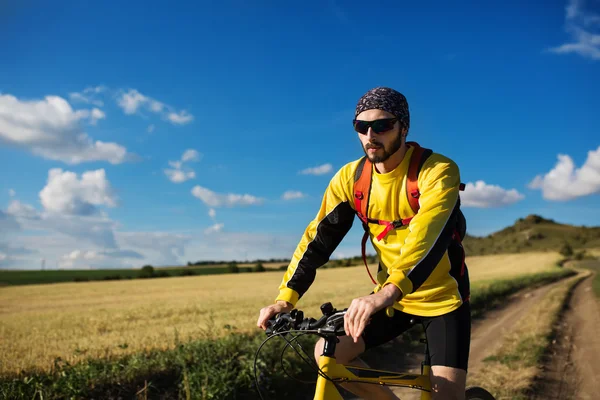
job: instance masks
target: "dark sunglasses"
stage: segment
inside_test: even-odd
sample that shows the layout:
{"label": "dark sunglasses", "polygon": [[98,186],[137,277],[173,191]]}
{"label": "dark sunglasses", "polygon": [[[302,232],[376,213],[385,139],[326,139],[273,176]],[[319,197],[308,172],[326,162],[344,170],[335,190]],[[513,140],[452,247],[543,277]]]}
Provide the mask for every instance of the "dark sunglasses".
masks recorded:
{"label": "dark sunglasses", "polygon": [[372,121],[353,120],[353,124],[355,131],[361,134],[367,134],[369,128],[370,126],[375,134],[380,134],[393,129],[394,125],[398,118],[388,118],[386,119],[380,119]]}

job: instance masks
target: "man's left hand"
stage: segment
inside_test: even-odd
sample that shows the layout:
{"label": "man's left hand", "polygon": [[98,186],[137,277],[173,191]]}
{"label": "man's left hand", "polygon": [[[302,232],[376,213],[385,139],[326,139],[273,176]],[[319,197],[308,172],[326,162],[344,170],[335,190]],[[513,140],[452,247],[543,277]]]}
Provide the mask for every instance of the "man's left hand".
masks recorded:
{"label": "man's left hand", "polygon": [[378,311],[386,307],[393,305],[396,300],[400,298],[402,293],[395,285],[389,284],[376,293],[366,296],[354,299],[351,303],[344,317],[344,328],[347,335],[352,337],[354,342],[357,343],[359,338],[362,334],[371,316]]}

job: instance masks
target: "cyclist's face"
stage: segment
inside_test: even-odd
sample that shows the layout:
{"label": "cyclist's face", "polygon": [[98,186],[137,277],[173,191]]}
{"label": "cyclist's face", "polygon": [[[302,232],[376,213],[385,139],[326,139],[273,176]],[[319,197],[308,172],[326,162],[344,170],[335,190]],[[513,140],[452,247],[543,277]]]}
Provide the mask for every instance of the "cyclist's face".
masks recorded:
{"label": "cyclist's face", "polygon": [[[370,127],[366,134],[357,133],[362,145],[365,153],[371,162],[376,163],[380,163],[384,162],[393,154],[401,148],[403,141],[400,129],[400,124],[397,120],[392,129],[381,133],[375,133]],[[359,114],[356,119],[367,121],[371,121],[379,119],[394,118],[394,115],[385,111],[376,109],[366,110]]]}

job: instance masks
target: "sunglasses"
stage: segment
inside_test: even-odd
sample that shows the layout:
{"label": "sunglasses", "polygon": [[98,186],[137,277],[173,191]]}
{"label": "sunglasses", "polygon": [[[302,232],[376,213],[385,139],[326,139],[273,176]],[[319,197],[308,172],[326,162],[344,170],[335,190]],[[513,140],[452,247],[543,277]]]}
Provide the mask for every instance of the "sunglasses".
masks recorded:
{"label": "sunglasses", "polygon": [[392,129],[398,119],[396,118],[389,118],[385,119],[380,119],[372,121],[366,121],[353,119],[353,124],[355,131],[361,134],[367,134],[369,127],[377,134],[383,133]]}

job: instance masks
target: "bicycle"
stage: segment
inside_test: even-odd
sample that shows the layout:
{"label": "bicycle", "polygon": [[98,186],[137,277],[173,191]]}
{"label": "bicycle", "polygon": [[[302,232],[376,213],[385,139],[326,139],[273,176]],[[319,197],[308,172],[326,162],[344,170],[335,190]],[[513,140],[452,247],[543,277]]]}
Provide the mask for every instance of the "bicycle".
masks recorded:
{"label": "bicycle", "polygon": [[[263,400],[256,374],[256,359],[262,347],[271,339],[278,337],[284,338],[287,343],[284,350],[289,346],[306,362],[311,364],[318,376],[313,400],[344,400],[338,389],[337,385],[341,383],[357,382],[389,386],[405,387],[421,391],[421,400],[431,400],[431,384],[429,376],[431,365],[428,345],[426,339],[421,339],[421,343],[425,343],[425,357],[421,364],[421,374],[409,374],[352,366],[346,366],[336,362],[334,355],[338,336],[344,336],[344,315],[348,309],[338,310],[334,309],[331,303],[323,303],[320,308],[323,315],[317,321],[313,318],[304,318],[303,311],[295,309],[288,313],[280,313],[269,320],[266,332],[267,338],[258,349],[256,353],[254,369],[256,389]],[[308,362],[293,344],[297,341],[298,337],[305,334],[315,334],[325,339],[323,351],[316,366],[300,345],[300,348],[309,359]],[[495,400],[493,396],[484,388],[476,386],[466,387],[466,400]],[[285,336],[296,332],[297,336],[291,335],[294,339],[288,340]],[[390,306],[387,311],[389,316],[393,315],[393,310]],[[412,320],[413,325],[418,321]]]}

